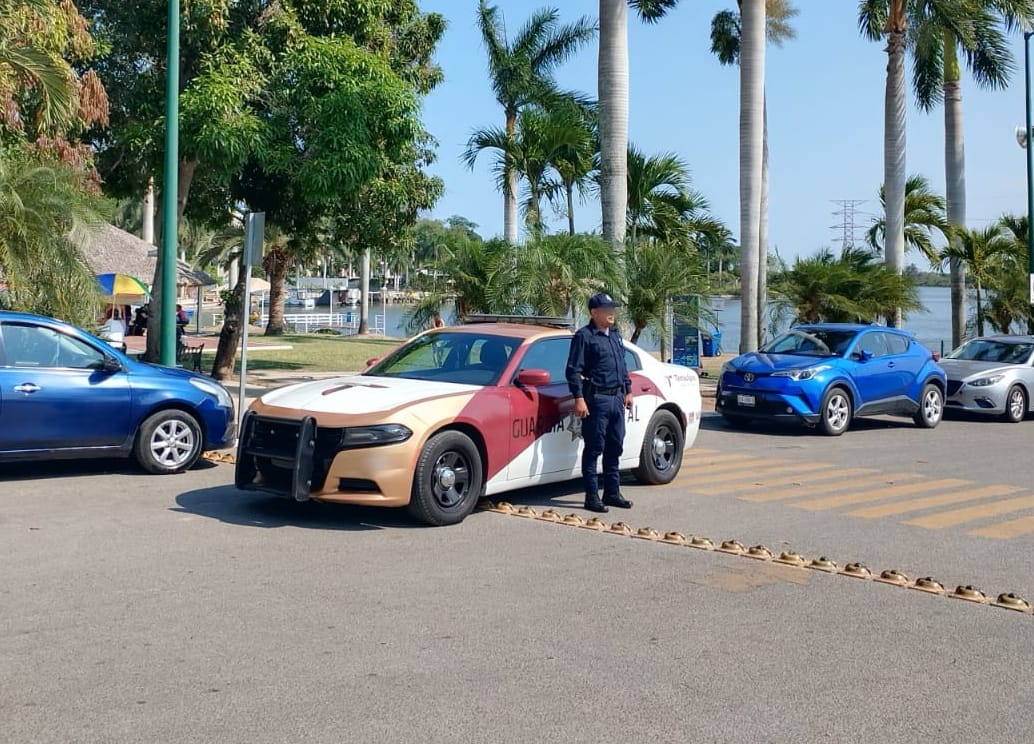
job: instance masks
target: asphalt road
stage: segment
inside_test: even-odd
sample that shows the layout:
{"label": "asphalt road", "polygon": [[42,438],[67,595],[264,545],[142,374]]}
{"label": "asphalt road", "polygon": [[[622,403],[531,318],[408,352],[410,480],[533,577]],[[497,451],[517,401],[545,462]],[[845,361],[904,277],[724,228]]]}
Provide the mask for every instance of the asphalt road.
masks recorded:
{"label": "asphalt road", "polygon": [[[4,742],[732,742],[915,742],[1027,741],[1034,718],[1028,671],[1034,659],[1034,616],[838,575],[483,511],[453,528],[425,529],[396,512],[286,502],[229,488],[232,466],[207,464],[179,477],[149,477],[122,463],[0,468],[0,735]],[[1034,481],[1026,452],[1034,426],[951,421],[930,432],[893,420],[866,423],[836,440],[794,430],[730,431],[709,417],[681,477],[669,488],[623,487],[636,506],[605,520],[769,547],[905,573],[978,586],[990,594],[1013,591],[1034,599],[1030,551],[1034,537],[1015,521],[1034,515]],[[557,487],[512,493],[513,503],[579,513],[577,488]]]}

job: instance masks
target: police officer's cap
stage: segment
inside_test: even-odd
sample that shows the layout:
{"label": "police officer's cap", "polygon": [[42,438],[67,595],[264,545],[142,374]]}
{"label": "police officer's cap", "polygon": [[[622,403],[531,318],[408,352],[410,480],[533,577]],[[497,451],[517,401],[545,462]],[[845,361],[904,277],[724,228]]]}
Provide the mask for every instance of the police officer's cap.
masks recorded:
{"label": "police officer's cap", "polygon": [[608,308],[619,307],[620,303],[613,299],[609,294],[603,293],[597,293],[589,298],[588,303],[589,311],[598,308]]}

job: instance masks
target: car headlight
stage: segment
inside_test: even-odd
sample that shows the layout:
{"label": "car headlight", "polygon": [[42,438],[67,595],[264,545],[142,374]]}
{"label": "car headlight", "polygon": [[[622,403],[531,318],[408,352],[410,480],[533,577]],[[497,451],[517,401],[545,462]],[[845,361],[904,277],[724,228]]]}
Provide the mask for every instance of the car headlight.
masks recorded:
{"label": "car headlight", "polygon": [[775,377],[786,377],[796,381],[805,381],[813,378],[822,372],[831,368],[830,365],[817,365],[802,369],[774,371],[771,376]]}
{"label": "car headlight", "polygon": [[993,385],[998,383],[1006,376],[1003,374],[997,374],[986,377],[979,378],[973,381],[967,384],[974,387],[980,387]]}
{"label": "car headlight", "polygon": [[233,405],[231,397],[225,388],[220,384],[200,378],[190,378],[189,382],[194,386],[203,392],[216,398],[219,406],[232,409]]}
{"label": "car headlight", "polygon": [[404,442],[412,436],[412,431],[403,425],[393,424],[352,427],[347,427],[342,431],[340,443],[344,447],[356,447],[373,446]]}

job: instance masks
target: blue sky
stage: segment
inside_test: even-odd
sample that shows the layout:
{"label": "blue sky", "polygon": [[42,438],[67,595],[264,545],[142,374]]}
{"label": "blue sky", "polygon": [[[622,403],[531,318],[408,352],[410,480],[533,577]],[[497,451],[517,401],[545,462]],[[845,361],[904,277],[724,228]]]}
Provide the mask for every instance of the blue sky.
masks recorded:
{"label": "blue sky", "polygon": [[[886,59],[882,44],[867,41],[858,34],[854,0],[795,0],[800,13],[794,21],[798,37],[781,48],[768,48],[766,71],[770,137],[770,246],[786,258],[812,254],[824,246],[839,246],[839,200],[861,200],[854,224],[866,228],[879,207],[877,195],[882,178],[883,103]],[[708,198],[712,211],[738,236],[738,70],[720,65],[709,50],[710,20],[718,10],[736,6],[734,1],[686,0],[660,24],[647,26],[629,16],[630,139],[648,154],[676,153],[689,163],[695,187]],[[503,114],[489,87],[486,59],[476,24],[476,0],[420,0],[422,10],[444,14],[450,24],[436,56],[447,78],[424,102],[423,121],[439,142],[438,158],[431,170],[445,181],[445,193],[430,216],[443,219],[458,213],[475,222],[486,238],[502,234],[502,198],[495,185],[486,153],[471,172],[459,159],[473,129],[503,124]],[[1024,120],[1023,39],[1017,31],[1011,42],[1016,70],[1008,89],[990,92],[980,90],[967,75],[962,82],[967,175],[967,221],[970,227],[983,227],[1004,213],[1026,213],[1026,161],[1013,132]],[[925,114],[917,110],[909,94],[907,172],[925,175],[940,194],[944,191],[943,108]],[[598,14],[598,0],[496,0],[512,36],[535,8],[558,7],[565,21]],[[590,45],[561,69],[558,78],[562,85],[596,96],[596,45]],[[576,208],[578,230],[600,230],[599,203],[587,202]],[[553,229],[564,229],[560,217],[551,220]]]}

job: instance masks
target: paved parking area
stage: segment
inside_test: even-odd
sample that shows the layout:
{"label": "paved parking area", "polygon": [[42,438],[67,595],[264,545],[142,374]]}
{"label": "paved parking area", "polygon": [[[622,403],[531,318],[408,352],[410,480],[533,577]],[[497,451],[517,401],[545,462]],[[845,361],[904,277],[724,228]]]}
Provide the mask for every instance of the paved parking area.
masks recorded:
{"label": "paved parking area", "polygon": [[421,528],[399,512],[292,503],[233,490],[230,465],[207,465],[181,476],[150,478],[120,463],[1,469],[0,513],[0,716],[6,742],[196,742],[723,741],[955,742],[1024,740],[1034,719],[1023,669],[1032,663],[1032,617],[841,577],[484,512],[453,528]]}

